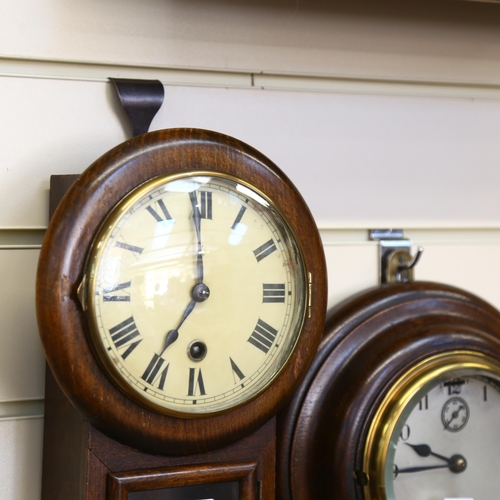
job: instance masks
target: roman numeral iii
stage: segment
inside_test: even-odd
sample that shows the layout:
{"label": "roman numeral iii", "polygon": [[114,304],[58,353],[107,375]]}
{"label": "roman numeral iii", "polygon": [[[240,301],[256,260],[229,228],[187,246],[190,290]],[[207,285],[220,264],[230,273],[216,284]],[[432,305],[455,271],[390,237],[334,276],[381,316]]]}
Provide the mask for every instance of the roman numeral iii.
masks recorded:
{"label": "roman numeral iii", "polygon": [[142,341],[140,334],[135,324],[133,317],[130,317],[109,330],[111,337],[111,339],[124,361]]}
{"label": "roman numeral iii", "polygon": [[255,328],[251,336],[249,337],[248,342],[267,354],[273,343],[277,335],[278,331],[265,322],[263,320],[259,319]]}
{"label": "roman numeral iii", "polygon": [[263,303],[285,303],[285,284],[263,284]]}

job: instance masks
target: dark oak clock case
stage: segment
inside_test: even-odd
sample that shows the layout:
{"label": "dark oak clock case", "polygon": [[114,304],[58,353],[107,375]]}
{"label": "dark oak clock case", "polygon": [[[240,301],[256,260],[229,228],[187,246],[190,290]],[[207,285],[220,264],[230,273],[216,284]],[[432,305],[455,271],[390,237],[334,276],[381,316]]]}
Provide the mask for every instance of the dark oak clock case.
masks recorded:
{"label": "dark oak clock case", "polygon": [[[37,311],[42,338],[50,367],[47,371],[42,493],[43,500],[124,500],[212,498],[212,490],[200,496],[190,496],[189,489],[204,485],[228,489],[220,499],[274,499],[276,465],[276,414],[290,398],[311,363],[322,335],[326,306],[326,267],[320,238],[310,213],[299,195],[287,196],[290,181],[262,155],[252,148],[234,139],[211,132],[188,129],[177,129],[146,134],[126,142],[109,152],[91,166],[69,190],[60,203],[61,197],[74,180],[74,176],[58,176],[53,178],[51,193],[52,220],[41,254],[37,284]],[[311,301],[301,334],[294,350],[285,366],[268,387],[247,404],[207,418],[185,419],[157,414],[128,399],[107,377],[94,356],[85,332],[85,319],[77,295],[77,289],[82,279],[83,264],[94,234],[111,206],[129,190],[160,173],[166,165],[171,169],[188,170],[192,164],[202,170],[211,169],[213,165],[234,175],[234,168],[240,168],[241,176],[262,192],[271,190],[278,199],[277,203],[302,247],[306,267],[314,278],[309,285]],[[175,496],[178,487],[184,488],[186,496]],[[162,149],[164,139],[168,142],[167,152]]]}

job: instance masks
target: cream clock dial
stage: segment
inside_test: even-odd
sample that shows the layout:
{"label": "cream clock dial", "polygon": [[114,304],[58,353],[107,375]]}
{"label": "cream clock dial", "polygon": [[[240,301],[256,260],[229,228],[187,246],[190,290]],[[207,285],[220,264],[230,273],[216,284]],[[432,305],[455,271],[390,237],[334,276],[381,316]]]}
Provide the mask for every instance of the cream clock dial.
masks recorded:
{"label": "cream clock dial", "polygon": [[168,414],[193,416],[220,412],[252,400],[274,379],[293,351],[306,313],[308,284],[300,250],[291,231],[271,201],[246,183],[231,176],[205,172],[157,177],[139,187],[121,201],[106,220],[94,241],[87,263],[80,294],[89,318],[92,344],[102,364],[115,382],[128,396],[146,407]]}

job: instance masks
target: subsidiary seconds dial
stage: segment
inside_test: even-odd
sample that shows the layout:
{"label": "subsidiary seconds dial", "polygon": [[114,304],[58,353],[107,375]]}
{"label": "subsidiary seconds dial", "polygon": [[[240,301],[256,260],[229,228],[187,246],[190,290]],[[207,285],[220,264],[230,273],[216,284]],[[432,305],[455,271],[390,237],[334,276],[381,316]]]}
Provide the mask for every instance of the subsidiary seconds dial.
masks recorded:
{"label": "subsidiary seconds dial", "polygon": [[123,199],[106,219],[93,243],[79,294],[88,314],[91,343],[102,365],[124,393],[144,406],[167,414],[192,416],[220,412],[251,400],[268,386],[286,363],[297,341],[306,312],[308,284],[300,249],[291,231],[271,200],[246,183],[229,175],[196,172],[159,177],[145,183]]}

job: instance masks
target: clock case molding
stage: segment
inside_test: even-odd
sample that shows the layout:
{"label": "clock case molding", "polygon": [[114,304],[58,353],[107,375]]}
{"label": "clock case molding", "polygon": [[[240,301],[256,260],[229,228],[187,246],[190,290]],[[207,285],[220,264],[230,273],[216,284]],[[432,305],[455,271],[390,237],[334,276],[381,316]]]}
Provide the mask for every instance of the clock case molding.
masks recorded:
{"label": "clock case molding", "polygon": [[[52,179],[51,200],[52,219],[41,251],[37,281],[37,313],[42,340],[48,361],[44,439],[43,499],[67,498],[82,499],[126,498],[123,477],[116,477],[106,486],[108,474],[131,474],[129,485],[148,470],[151,474],[167,484],[183,481],[165,470],[178,467],[179,477],[188,478],[188,470],[199,470],[197,481],[220,482],[221,476],[201,472],[200,468],[224,464],[226,481],[237,480],[240,484],[240,499],[253,498],[258,484],[263,499],[274,499],[275,469],[276,414],[290,398],[311,363],[322,335],[326,308],[326,264],[319,234],[307,206],[286,176],[262,154],[238,140],[212,132],[193,129],[171,129],[142,135],[117,146],[98,160],[80,176],[58,176]],[[250,402],[227,412],[203,418],[188,419],[158,414],[142,407],[125,396],[103,372],[85,335],[86,319],[77,296],[87,253],[95,234],[110,209],[134,187],[159,174],[191,171],[194,164],[200,170],[224,172],[241,177],[272,197],[300,242],[306,269],[312,274],[310,316],[305,317],[303,331],[289,360],[270,386]],[[115,495],[107,498],[106,488]]]}
{"label": "clock case molding", "polygon": [[363,469],[364,447],[371,422],[378,407],[391,387],[409,368],[434,355],[460,350],[484,354],[500,362],[500,312],[473,294],[450,286],[428,282],[409,283],[384,285],[364,292],[351,298],[329,311],[325,326],[326,335],[320,345],[317,356],[287,410],[281,419],[278,449],[278,461],[277,498],[281,500],[309,500],[313,498],[335,498],[341,500],[364,500],[364,487],[369,479]]}

